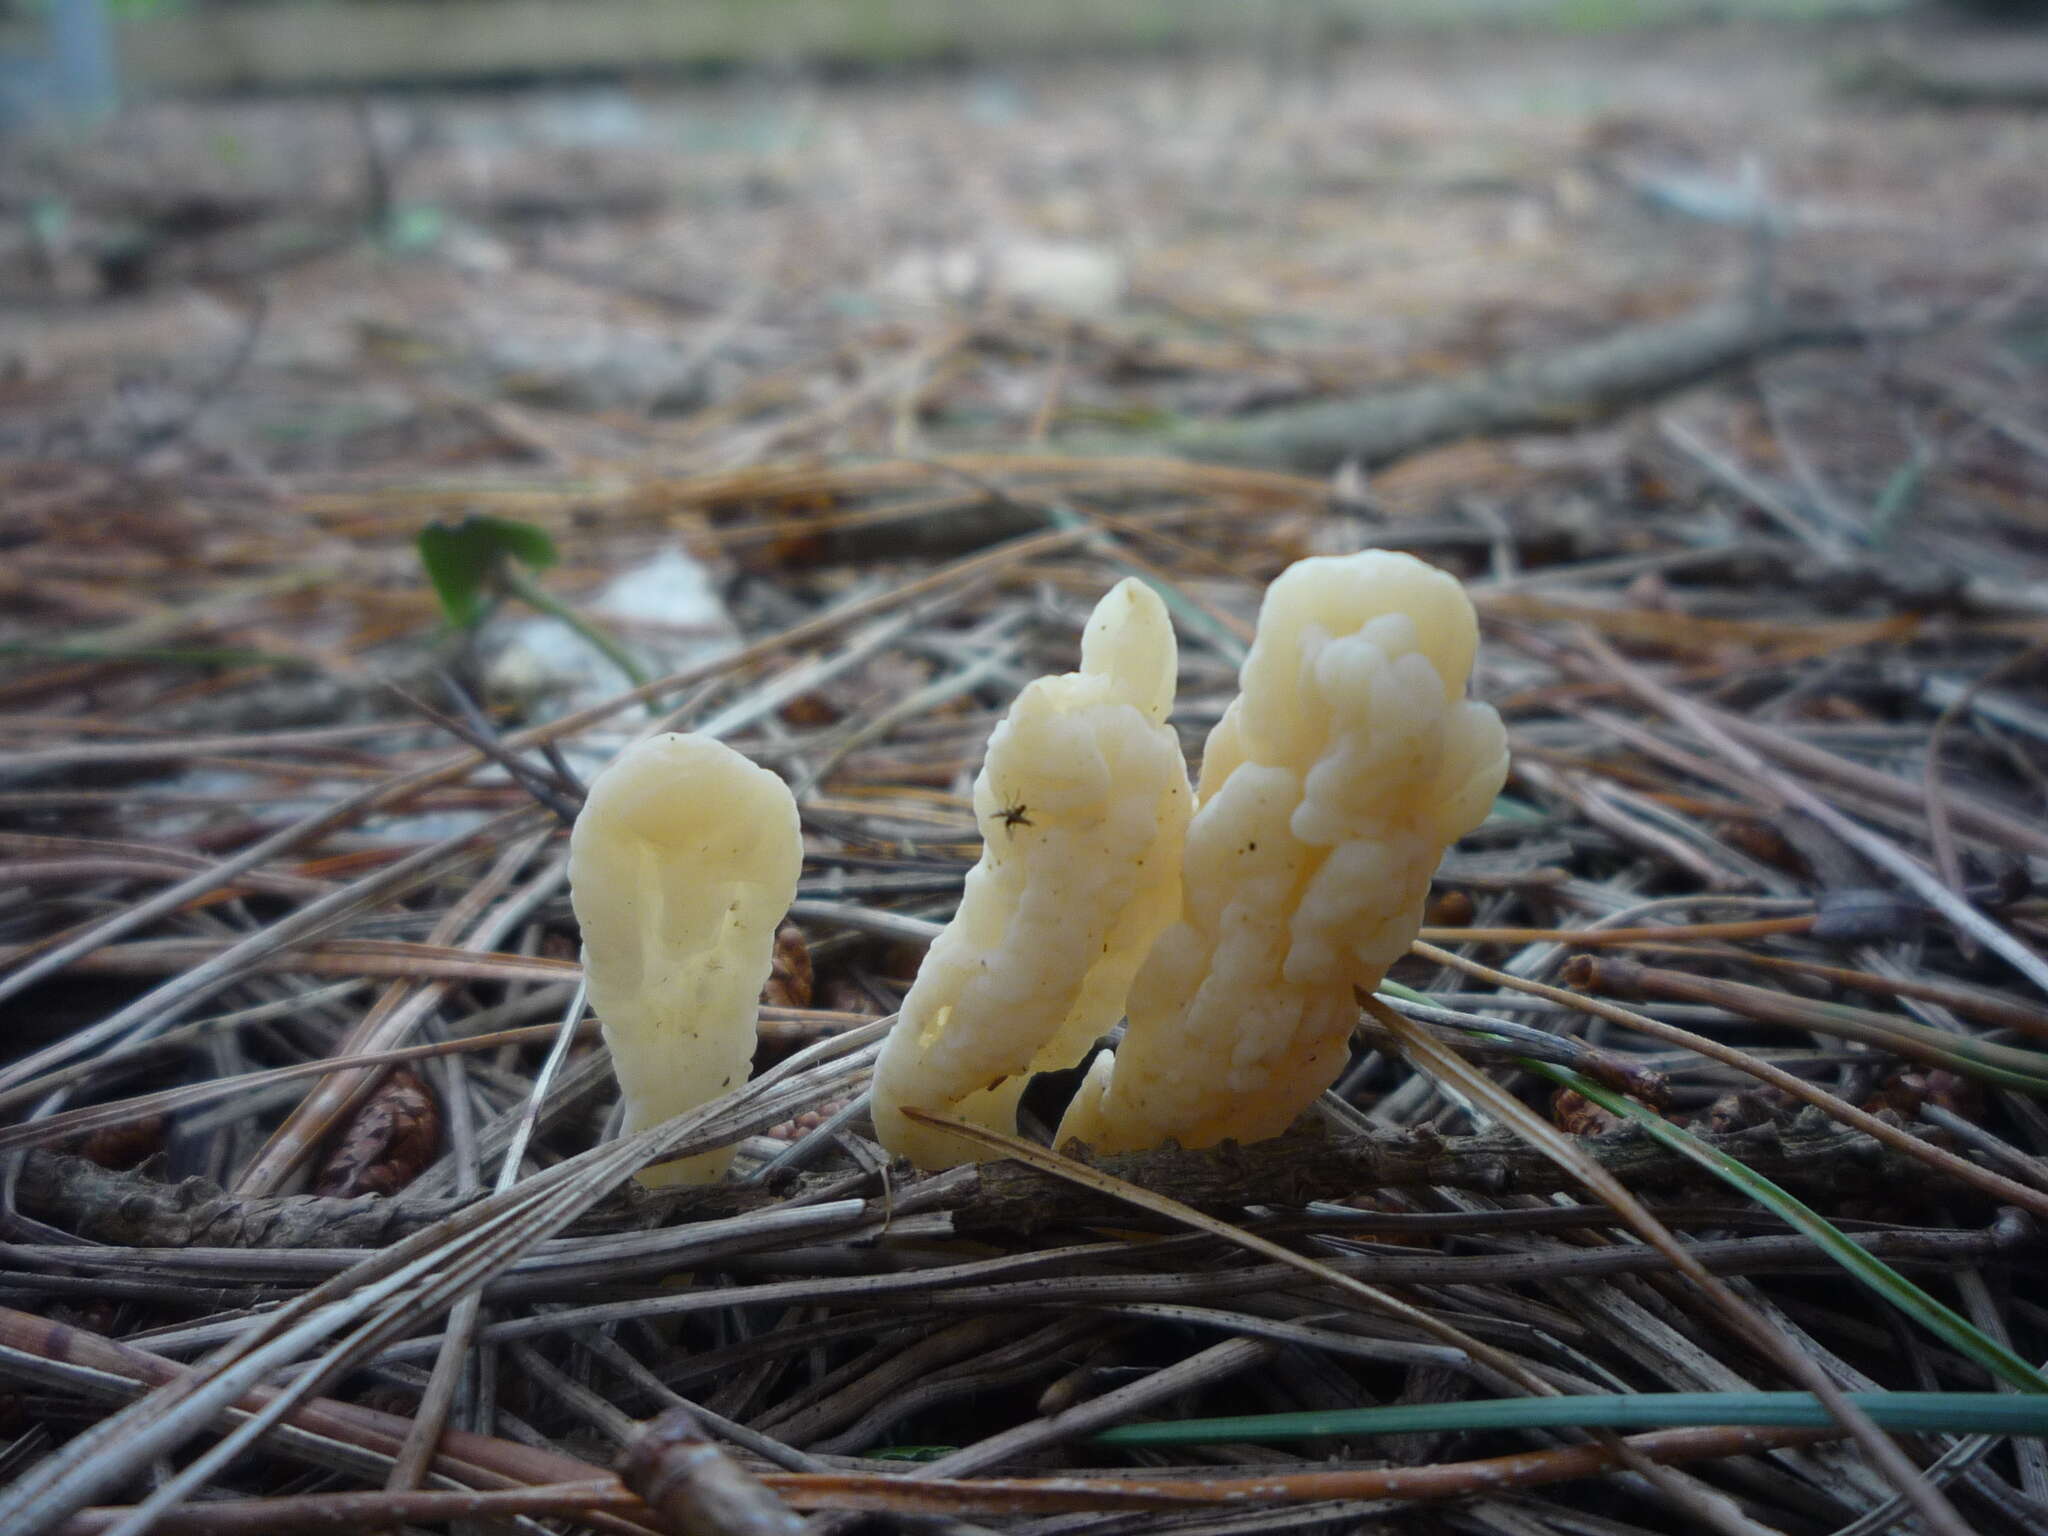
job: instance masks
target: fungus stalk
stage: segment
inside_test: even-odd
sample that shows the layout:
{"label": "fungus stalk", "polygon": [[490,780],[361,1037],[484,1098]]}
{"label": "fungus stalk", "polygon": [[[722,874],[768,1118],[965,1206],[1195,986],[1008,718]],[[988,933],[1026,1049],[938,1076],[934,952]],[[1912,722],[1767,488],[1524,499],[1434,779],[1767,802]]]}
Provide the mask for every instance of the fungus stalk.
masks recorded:
{"label": "fungus stalk", "polygon": [[1158,595],[1129,578],[1106,594],[1085,628],[1080,672],[1036,679],[1024,689],[991,737],[973,799],[984,847],[954,919],[933,943],[881,1054],[874,1081],[873,1116],[883,1146],[929,1170],[974,1160],[974,1144],[911,1122],[900,1112],[905,1105],[940,1111],[992,1129],[1014,1133],[1017,1102],[1032,1073],[1073,1066],[1121,1014],[1132,976],[1178,909],[1181,851],[1190,812],[1188,776],[1176,736],[1168,724],[1178,661],[1170,621]]}
{"label": "fungus stalk", "polygon": [[[793,898],[802,860],[799,818],[793,797],[780,778],[712,739],[668,732],[629,747],[595,778],[571,836],[569,868],[572,902],[583,936],[583,960],[590,1002],[601,1021],[625,1103],[625,1131],[631,1135],[717,1098],[747,1079],[756,1045],[758,997],[772,966],[774,935]],[[650,1187],[715,1181],[730,1163],[730,1150],[718,1150],[644,1169],[638,1179]]]}
{"label": "fungus stalk", "polygon": [[1430,880],[1446,846],[1483,820],[1506,775],[1505,733],[1492,708],[1462,698],[1478,642],[1473,609],[1456,579],[1403,554],[1374,551],[1298,561],[1268,588],[1237,698],[1208,737],[1183,866],[1179,919],[1156,944],[1132,984],[1124,1043],[1098,1056],[1057,1133],[1103,1152],[1255,1141],[1280,1134],[1342,1070],[1357,1012],[1353,989],[1373,990],[1416,935]]}

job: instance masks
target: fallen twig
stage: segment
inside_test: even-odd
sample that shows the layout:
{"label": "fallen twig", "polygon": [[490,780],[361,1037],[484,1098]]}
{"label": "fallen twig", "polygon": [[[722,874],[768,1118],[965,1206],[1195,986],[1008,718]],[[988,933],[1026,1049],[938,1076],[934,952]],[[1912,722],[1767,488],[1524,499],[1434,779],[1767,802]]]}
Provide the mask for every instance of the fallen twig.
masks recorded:
{"label": "fallen twig", "polygon": [[[1191,424],[1169,434],[1167,447],[1190,458],[1327,473],[1346,461],[1377,465],[1430,445],[1468,436],[1572,428],[1695,383],[1717,372],[1793,348],[1851,343],[1864,332],[1845,322],[1794,321],[1783,310],[1761,314],[1747,301],[1722,301],[1681,314],[1442,381],[1275,411],[1240,420]],[[1128,451],[1128,444],[1104,444],[1104,451]]]}

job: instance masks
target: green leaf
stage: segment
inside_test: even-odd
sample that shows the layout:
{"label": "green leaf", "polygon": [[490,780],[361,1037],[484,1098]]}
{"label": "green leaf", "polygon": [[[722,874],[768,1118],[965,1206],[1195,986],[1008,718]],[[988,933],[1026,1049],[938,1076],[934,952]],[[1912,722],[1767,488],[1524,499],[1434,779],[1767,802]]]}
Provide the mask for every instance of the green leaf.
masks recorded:
{"label": "green leaf", "polygon": [[454,525],[434,523],[422,529],[415,541],[419,556],[450,624],[463,629],[472,628],[482,620],[487,598],[495,593],[506,561],[518,562],[539,571],[553,565],[559,559],[552,539],[536,525],[475,514]]}

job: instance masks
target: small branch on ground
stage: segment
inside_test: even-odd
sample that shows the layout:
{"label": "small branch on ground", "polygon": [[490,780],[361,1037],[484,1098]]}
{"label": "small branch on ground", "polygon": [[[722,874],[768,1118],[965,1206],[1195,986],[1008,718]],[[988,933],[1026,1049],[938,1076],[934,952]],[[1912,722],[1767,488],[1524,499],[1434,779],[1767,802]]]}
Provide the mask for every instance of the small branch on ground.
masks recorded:
{"label": "small branch on ground", "polygon": [[[1495,1195],[1557,1192],[1575,1187],[1513,1135],[1492,1134],[1447,1138],[1423,1131],[1334,1138],[1305,1125],[1271,1141],[1191,1151],[1174,1148],[1100,1159],[1095,1167],[1206,1209],[1338,1200],[1389,1188],[1449,1187]],[[135,1173],[115,1173],[80,1158],[36,1150],[26,1154],[17,1195],[22,1213],[99,1242],[146,1247],[382,1247],[447,1217],[468,1202],[449,1199],[234,1197],[199,1177],[169,1184]],[[1700,1139],[1773,1179],[1819,1199],[1927,1187],[1926,1169],[1815,1113]],[[1017,1164],[983,1163],[949,1203],[959,1230],[1036,1230],[1050,1225],[1106,1218],[1115,1207]],[[597,1217],[606,1227],[725,1217],[787,1198],[762,1188],[720,1185],[649,1198],[634,1196]],[[1701,1183],[1692,1164],[1631,1130],[1585,1140],[1587,1152],[1634,1188],[1678,1190]]]}
{"label": "small branch on ground", "polygon": [[[1730,368],[1795,348],[1847,344],[1858,339],[1863,329],[1842,320],[1793,320],[1781,309],[1761,313],[1748,301],[1722,301],[1670,318],[1622,329],[1546,353],[1530,354],[1446,380],[1278,410],[1242,419],[1192,423],[1172,431],[1163,446],[1192,459],[1330,473],[1347,460],[1374,466],[1429,446],[1463,437],[1574,428],[1680,389]],[[1109,453],[1162,445],[1149,438],[1085,445]]]}

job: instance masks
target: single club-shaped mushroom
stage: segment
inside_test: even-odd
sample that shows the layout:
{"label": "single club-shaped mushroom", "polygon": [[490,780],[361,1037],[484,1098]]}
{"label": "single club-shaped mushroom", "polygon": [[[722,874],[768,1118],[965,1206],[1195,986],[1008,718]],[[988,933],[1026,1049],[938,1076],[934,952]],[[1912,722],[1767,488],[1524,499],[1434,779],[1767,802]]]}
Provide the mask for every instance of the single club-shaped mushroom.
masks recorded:
{"label": "single club-shaped mushroom", "polygon": [[874,1080],[873,1116],[884,1146],[929,1170],[977,1158],[975,1145],[907,1120],[904,1105],[941,1111],[993,1129],[1014,1133],[1016,1103],[1032,1073],[1073,1066],[1121,1014],[1131,977],[1176,912],[1190,797],[1185,761],[1169,724],[1178,658],[1170,622],[1160,597],[1138,581],[1126,578],[1100,601],[1083,634],[1081,671],[1030,682],[992,735],[973,799],[984,844],[954,919],[932,944],[881,1055]]}
{"label": "single club-shaped mushroom", "polygon": [[[625,1102],[625,1131],[630,1135],[710,1101],[746,1080],[756,1046],[758,997],[772,966],[774,935],[794,896],[803,854],[797,807],[784,781],[714,739],[668,732],[628,747],[594,779],[572,834],[569,868],[572,902],[583,936],[583,960],[590,1002],[601,1021]],[[638,1176],[649,1187],[716,1181],[732,1153],[720,1150],[651,1167]]]}
{"label": "single club-shaped mushroom", "polygon": [[1492,708],[1462,698],[1478,641],[1473,609],[1456,579],[1403,554],[1374,551],[1298,561],[1268,587],[1240,690],[1208,739],[1183,866],[1180,918],[1157,943],[1131,986],[1124,1043],[1096,1058],[1056,1137],[1081,1140],[1099,1152],[1257,1141],[1282,1132],[1341,1071],[1357,1011],[1353,989],[1373,990],[1416,935],[1430,880],[1446,846],[1483,820],[1506,775],[1505,733]]}

